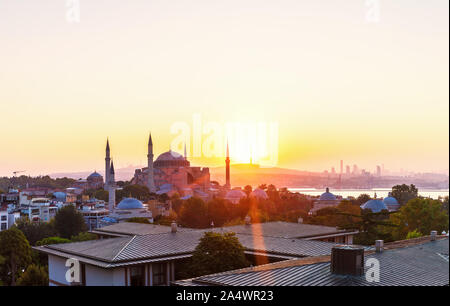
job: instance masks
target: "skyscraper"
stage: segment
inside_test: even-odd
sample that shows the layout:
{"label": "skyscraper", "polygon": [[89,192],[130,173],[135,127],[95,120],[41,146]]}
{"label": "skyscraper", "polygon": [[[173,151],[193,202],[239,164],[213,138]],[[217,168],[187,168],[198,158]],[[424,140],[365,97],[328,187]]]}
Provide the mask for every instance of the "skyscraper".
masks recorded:
{"label": "skyscraper", "polygon": [[343,164],[343,160],[341,160],[340,163],[340,173],[342,176],[343,172],[343,166],[344,168]]}

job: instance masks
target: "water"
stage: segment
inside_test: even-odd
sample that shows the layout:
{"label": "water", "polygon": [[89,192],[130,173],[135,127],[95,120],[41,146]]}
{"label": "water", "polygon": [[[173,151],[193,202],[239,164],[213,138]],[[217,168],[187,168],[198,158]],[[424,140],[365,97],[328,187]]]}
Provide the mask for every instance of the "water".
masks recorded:
{"label": "water", "polygon": [[[383,197],[387,197],[389,192],[391,192],[392,188],[374,188],[372,189],[344,189],[340,190],[334,189],[330,189],[330,192],[336,195],[340,195],[344,198],[351,196],[356,198],[362,194],[369,194],[372,198],[376,192],[377,198]],[[449,189],[419,189],[419,195],[425,197],[429,197],[434,199],[438,199],[441,195],[441,197],[449,196]],[[288,188],[289,191],[293,192],[297,192],[308,195],[314,196],[318,196],[325,192],[325,189],[305,188]]]}

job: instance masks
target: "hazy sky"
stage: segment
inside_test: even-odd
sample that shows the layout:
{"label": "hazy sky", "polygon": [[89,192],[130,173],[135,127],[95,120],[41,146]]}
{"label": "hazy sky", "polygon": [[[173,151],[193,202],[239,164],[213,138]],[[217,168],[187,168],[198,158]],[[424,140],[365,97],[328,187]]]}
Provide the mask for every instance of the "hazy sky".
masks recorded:
{"label": "hazy sky", "polygon": [[[381,0],[379,22],[367,22],[366,15],[369,9],[362,0],[80,0],[80,23],[69,23],[66,19],[66,0],[0,0],[0,78],[1,124],[0,175],[12,175],[13,170],[25,170],[32,175],[63,171],[103,170],[105,138],[110,136],[116,167],[143,164],[146,159],[146,143],[149,130],[154,134],[155,155],[167,150],[173,138],[169,128],[176,122],[184,121],[191,126],[196,113],[206,122],[278,123],[278,166],[309,170],[322,170],[339,165],[339,160],[372,170],[383,162],[386,168],[396,170],[402,168],[420,171],[441,171],[449,168],[449,81],[448,0]],[[242,150],[233,156],[236,161],[244,161],[249,156]],[[215,161],[203,157],[202,164],[213,165]]]}

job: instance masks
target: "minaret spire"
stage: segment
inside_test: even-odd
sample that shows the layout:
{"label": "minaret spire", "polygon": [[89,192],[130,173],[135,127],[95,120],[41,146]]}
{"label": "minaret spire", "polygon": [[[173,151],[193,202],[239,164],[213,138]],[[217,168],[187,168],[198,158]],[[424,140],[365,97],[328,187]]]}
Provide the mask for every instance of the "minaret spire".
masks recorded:
{"label": "minaret spire", "polygon": [[149,134],[148,149],[148,156],[147,154],[148,159],[147,186],[150,192],[152,193],[156,192],[156,188],[154,182],[153,160],[153,145],[151,133]]}
{"label": "minaret spire", "polygon": [[105,159],[105,180],[104,189],[107,190],[108,190],[110,178],[110,168],[111,162],[110,153],[109,138],[107,138],[106,150]]}
{"label": "minaret spire", "polygon": [[110,214],[113,213],[113,212],[115,208],[115,197],[116,197],[115,193],[116,189],[115,182],[115,172],[113,162],[112,160],[111,163],[109,171],[109,176],[108,193],[109,191],[108,198],[108,209]]}
{"label": "minaret spire", "polygon": [[187,150],[186,143],[185,141],[184,148],[184,157],[186,161],[187,159]]}
{"label": "minaret spire", "polygon": [[226,157],[225,164],[226,162],[226,181],[225,188],[229,189],[231,188],[230,181],[230,166],[229,149],[228,140],[227,140]]}

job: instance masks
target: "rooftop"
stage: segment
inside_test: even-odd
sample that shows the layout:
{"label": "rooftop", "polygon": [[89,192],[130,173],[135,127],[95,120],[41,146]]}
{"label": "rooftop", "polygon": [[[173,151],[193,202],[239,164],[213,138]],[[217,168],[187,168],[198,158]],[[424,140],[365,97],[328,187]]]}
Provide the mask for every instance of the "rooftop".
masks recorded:
{"label": "rooftop", "polygon": [[408,240],[385,245],[385,250],[381,253],[376,253],[372,251],[366,251],[365,260],[372,258],[378,259],[380,263],[380,283],[368,283],[364,276],[335,275],[330,272],[330,256],[312,257],[286,261],[254,267],[231,271],[174,282],[178,285],[187,286],[204,285],[241,286],[395,286],[440,286],[449,284],[449,263],[448,259],[449,239],[442,237],[433,243],[428,237]]}

